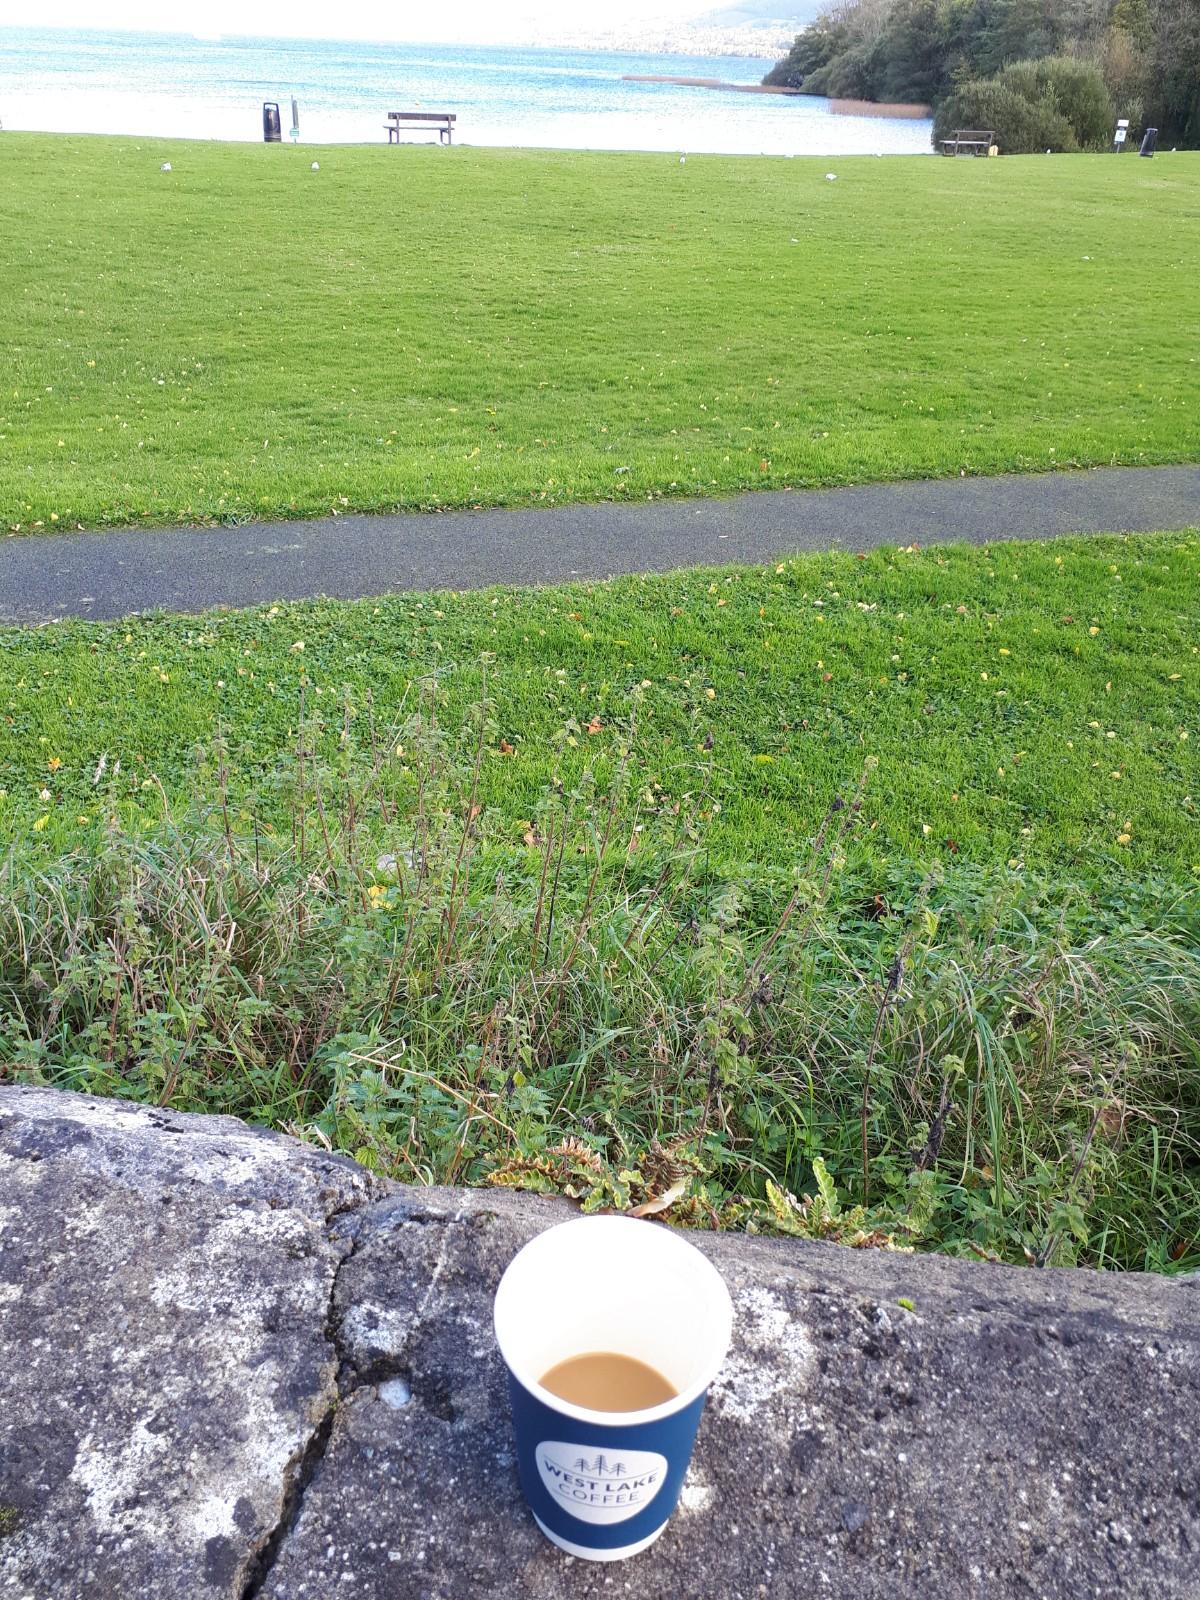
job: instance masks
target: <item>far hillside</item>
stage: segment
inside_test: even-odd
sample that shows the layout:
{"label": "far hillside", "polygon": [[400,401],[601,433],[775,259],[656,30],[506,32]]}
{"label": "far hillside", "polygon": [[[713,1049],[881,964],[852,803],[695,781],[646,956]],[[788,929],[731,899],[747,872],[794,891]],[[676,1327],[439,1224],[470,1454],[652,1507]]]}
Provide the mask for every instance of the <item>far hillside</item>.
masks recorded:
{"label": "far hillside", "polygon": [[938,113],[935,137],[959,125],[993,128],[1004,153],[1105,148],[1118,117],[1129,119],[1135,134],[1145,127],[1156,127],[1161,145],[1200,147],[1200,5],[1194,0],[845,0],[826,7],[763,82],[812,94],[887,102],[931,103]]}
{"label": "far hillside", "polygon": [[741,0],[741,2],[716,8],[696,18],[696,23],[701,26],[748,27],[771,29],[792,26],[807,26],[821,14],[821,0],[775,0]]}

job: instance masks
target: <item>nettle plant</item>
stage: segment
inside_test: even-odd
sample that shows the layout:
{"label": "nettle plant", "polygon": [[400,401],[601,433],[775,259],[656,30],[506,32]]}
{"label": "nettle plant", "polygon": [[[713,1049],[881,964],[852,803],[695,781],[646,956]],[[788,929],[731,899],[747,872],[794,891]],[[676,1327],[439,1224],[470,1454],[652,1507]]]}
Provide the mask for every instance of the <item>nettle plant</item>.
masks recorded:
{"label": "nettle plant", "polygon": [[89,845],[49,858],[36,842],[12,845],[0,871],[0,1076],[196,1110],[227,1112],[299,1134],[403,1182],[492,1184],[566,1195],[581,1206],[860,1244],[946,1249],[1017,1261],[1184,1267],[1198,1256],[1200,964],[1187,941],[1128,912],[1100,913],[1093,897],[956,865],[953,878],[854,864],[869,767],[798,850],[799,863],[754,863],[733,874],[708,849],[712,755],[697,764],[691,791],[666,800],[650,785],[635,722],[611,730],[604,751],[568,745],[545,793],[520,828],[480,804],[480,773],[503,743],[486,697],[462,733],[441,726],[436,683],[413,714],[358,741],[351,718],[324,730],[303,714],[293,758],[250,799],[233,800],[224,750],[203,752],[187,804],[133,823],[114,802]]}

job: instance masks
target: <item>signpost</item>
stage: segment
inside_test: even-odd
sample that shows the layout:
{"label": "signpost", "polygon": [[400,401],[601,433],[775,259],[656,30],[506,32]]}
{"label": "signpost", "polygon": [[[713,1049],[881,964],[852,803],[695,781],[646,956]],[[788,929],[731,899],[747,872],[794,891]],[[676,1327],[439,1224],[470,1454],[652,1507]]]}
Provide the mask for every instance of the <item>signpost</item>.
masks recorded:
{"label": "signpost", "polygon": [[292,125],[290,131],[290,137],[294,143],[298,141],[299,135],[299,128],[298,105],[294,95],[291,99]]}
{"label": "signpost", "polygon": [[1127,140],[1129,127],[1129,119],[1121,119],[1117,123],[1113,147],[1116,154],[1121,152]]}

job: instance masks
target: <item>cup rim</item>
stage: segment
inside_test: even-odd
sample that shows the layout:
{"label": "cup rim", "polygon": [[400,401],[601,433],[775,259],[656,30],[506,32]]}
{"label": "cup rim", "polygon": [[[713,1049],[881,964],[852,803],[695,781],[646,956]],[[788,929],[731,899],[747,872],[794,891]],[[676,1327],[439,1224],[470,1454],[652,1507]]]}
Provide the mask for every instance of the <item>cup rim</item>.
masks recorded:
{"label": "cup rim", "polygon": [[[575,1217],[542,1230],[518,1250],[506,1267],[496,1291],[493,1310],[493,1324],[496,1341],[509,1372],[517,1382],[545,1406],[569,1418],[601,1427],[626,1428],[659,1421],[678,1413],[704,1394],[718,1373],[731,1341],[734,1308],[725,1279],[701,1251],[665,1224],[614,1214]],[[507,1298],[512,1292],[510,1273],[522,1256],[552,1234],[582,1225],[625,1228],[649,1228],[672,1249],[687,1252],[689,1267],[709,1283],[716,1315],[706,1359],[698,1377],[675,1396],[652,1407],[629,1411],[596,1410],[567,1401],[545,1388],[512,1357],[506,1336]]]}

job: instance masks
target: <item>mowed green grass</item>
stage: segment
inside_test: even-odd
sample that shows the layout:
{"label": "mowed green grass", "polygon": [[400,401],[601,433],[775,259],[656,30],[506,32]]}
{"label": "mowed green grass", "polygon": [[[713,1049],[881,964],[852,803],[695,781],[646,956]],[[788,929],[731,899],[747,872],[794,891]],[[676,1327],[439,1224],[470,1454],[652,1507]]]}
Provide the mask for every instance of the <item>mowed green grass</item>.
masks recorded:
{"label": "mowed green grass", "polygon": [[1152,162],[1111,156],[948,161],[931,158],[786,159],[421,148],[292,148],[6,133],[0,144],[0,323],[6,364],[0,391],[0,525],[22,533],[55,527],[258,518],[350,510],[616,498],[1200,457],[1200,155],[1163,153]]}
{"label": "mowed green grass", "polygon": [[872,860],[1023,867],[1092,882],[1118,870],[1195,885],[1200,875],[1200,631],[1200,538],[1195,533],[803,557],[765,568],[704,571],[569,587],[304,604],[109,625],[77,624],[0,632],[0,828],[22,847],[54,853],[119,810],[134,821],[189,793],[218,796],[218,767],[227,765],[232,804],[268,819],[286,812],[301,750],[308,772],[367,745],[404,766],[405,723],[422,706],[469,765],[481,706],[487,719],[478,802],[509,823],[517,845],[559,776],[570,787],[591,764],[602,792],[629,747],[642,811],[669,815],[687,794],[709,819],[705,837],[716,866],[789,869],[836,792],[851,789],[868,758],[877,758],[862,848]]}

